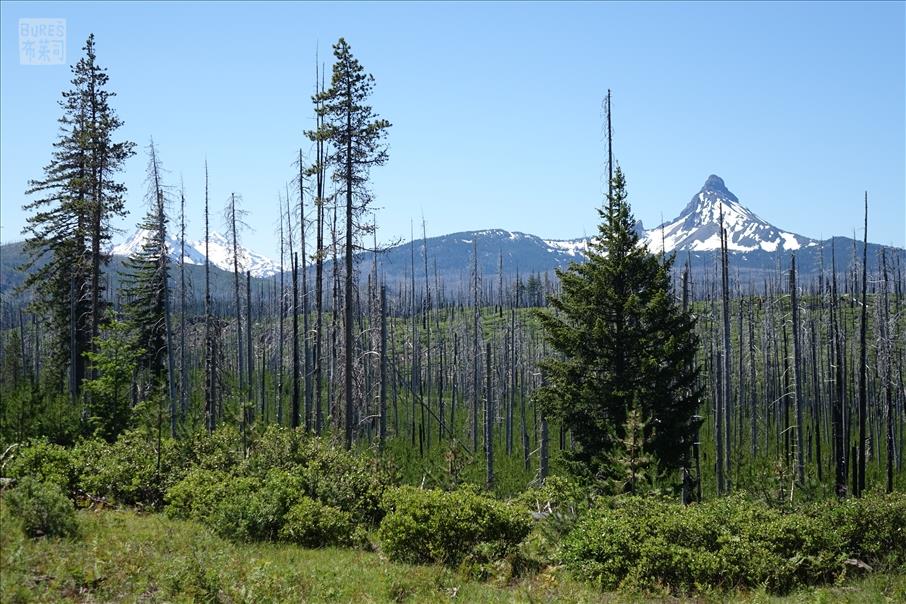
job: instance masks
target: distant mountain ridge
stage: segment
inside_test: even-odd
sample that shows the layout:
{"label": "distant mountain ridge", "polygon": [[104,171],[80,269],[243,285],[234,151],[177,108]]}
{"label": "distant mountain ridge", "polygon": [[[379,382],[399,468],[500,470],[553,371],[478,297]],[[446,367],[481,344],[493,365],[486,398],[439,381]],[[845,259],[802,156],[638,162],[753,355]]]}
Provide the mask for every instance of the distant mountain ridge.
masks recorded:
{"label": "distant mountain ridge", "polygon": [[[677,253],[677,264],[688,262],[694,271],[713,271],[720,248],[720,221],[726,229],[732,276],[742,281],[763,278],[788,265],[790,254],[796,253],[799,273],[804,278],[816,275],[821,269],[830,270],[831,254],[835,252],[838,271],[848,270],[855,260],[850,252],[859,243],[845,237],[816,240],[774,226],[743,205],[718,175],[710,175],[676,218],[648,230],[637,220],[635,227],[643,243],[653,252]],[[462,279],[470,275],[473,240],[477,243],[479,271],[483,275],[489,276],[501,273],[510,279],[517,273],[547,273],[567,266],[570,262],[583,260],[593,236],[567,240],[545,239],[533,235],[496,229],[450,234],[402,244],[383,252],[381,263],[388,282],[407,279],[413,251],[416,257],[416,267],[423,265],[423,247],[427,245],[429,258],[437,258],[437,274],[446,274],[446,269],[455,269],[450,277]],[[885,247],[906,260],[906,251],[870,243],[868,247],[869,270],[877,269],[880,250]],[[416,279],[424,278],[423,273],[416,268]],[[429,279],[434,277],[429,269]]]}
{"label": "distant mountain ridge", "polygon": [[[643,242],[654,252],[676,252],[679,264],[689,262],[694,272],[713,272],[719,251],[721,215],[728,234],[731,274],[741,281],[764,278],[787,266],[790,254],[796,253],[799,272],[804,279],[831,268],[831,252],[835,251],[838,271],[846,271],[856,261],[852,250],[861,244],[843,236],[820,241],[775,227],[744,206],[718,175],[710,175],[677,217],[651,229],[645,230],[640,220],[635,226]],[[377,257],[383,277],[390,285],[410,280],[414,269],[416,281],[425,280],[425,247],[428,255],[428,279],[465,285],[469,283],[473,262],[473,247],[477,249],[479,272],[485,279],[512,278],[517,274],[547,274],[584,259],[592,237],[561,240],[501,229],[485,229],[453,233],[403,243],[382,251]],[[279,274],[279,263],[240,245],[238,256],[240,271],[250,271],[254,278],[269,278]],[[0,253],[3,272],[0,276],[0,289],[5,290],[22,281],[15,268],[24,260],[21,243],[4,244]],[[234,271],[229,238],[214,232],[208,241],[212,266],[228,273]],[[115,258],[121,259],[139,249],[149,232],[139,230],[109,250]],[[186,240],[185,264],[190,267],[204,265],[204,240]],[[869,244],[869,271],[877,269],[880,250],[885,246]],[[179,239],[169,235],[167,245],[174,263],[179,261]],[[367,274],[374,259],[370,252],[360,255],[361,275]],[[898,248],[886,248],[891,250],[906,263],[906,251]]]}
{"label": "distant mountain ridge", "polygon": [[[636,224],[636,229],[645,244],[654,252],[719,252],[721,219],[728,235],[728,251],[747,253],[791,252],[821,246],[819,241],[775,227],[744,206],[718,175],[710,175],[677,217],[654,228],[645,230],[640,220]],[[487,229],[436,236],[428,239],[428,247],[438,255],[438,270],[446,273],[451,270],[468,268],[469,248],[474,241],[480,242],[482,251],[497,252],[497,272],[502,255],[507,273],[521,269],[528,272],[545,272],[583,258],[592,239],[588,237],[565,240],[546,239],[530,234],[499,229]],[[271,277],[279,272],[278,263],[263,255],[240,246],[238,257],[241,271],[250,271],[253,277]],[[230,240],[219,233],[213,233],[209,242],[211,263],[230,273],[233,269]],[[408,265],[411,245],[421,248],[425,242],[417,240],[401,244],[382,253],[382,261],[393,266]],[[128,256],[141,245],[148,233],[140,230],[111,250],[112,255]],[[186,264],[204,264],[204,240],[186,241]],[[178,262],[179,240],[171,236],[168,241],[171,257]]]}

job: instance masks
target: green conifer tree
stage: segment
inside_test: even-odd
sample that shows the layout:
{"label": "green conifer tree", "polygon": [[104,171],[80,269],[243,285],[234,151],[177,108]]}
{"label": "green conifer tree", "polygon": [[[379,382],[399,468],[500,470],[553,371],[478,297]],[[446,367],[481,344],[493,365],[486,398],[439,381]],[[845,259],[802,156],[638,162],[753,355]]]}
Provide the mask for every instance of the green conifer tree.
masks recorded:
{"label": "green conifer tree", "polygon": [[146,352],[134,344],[135,333],[128,324],[118,320],[112,320],[105,325],[95,343],[96,352],[87,353],[92,365],[97,371],[98,377],[85,382],[87,420],[89,429],[92,434],[112,443],[129,424],[131,409],[130,385],[139,360]]}
{"label": "green conifer tree", "polygon": [[113,177],[133,153],[134,143],[113,141],[115,132],[122,124],[108,100],[116,94],[107,90],[108,77],[105,70],[97,65],[93,35],[89,35],[84,50],[85,55],[72,67],[71,89],[63,93],[60,132],[49,164],[45,166],[43,178],[30,182],[26,194],[33,198],[23,208],[32,213],[24,230],[29,258],[22,270],[30,270],[24,286],[34,292],[34,311],[46,317],[47,332],[50,337],[50,377],[54,390],[60,390],[68,367],[70,394],[76,400],[87,372],[85,352],[89,349],[92,337],[98,333],[103,307],[104,280],[101,275],[109,259],[105,251],[110,235],[109,221],[112,217],[125,215],[124,202],[125,186]]}
{"label": "green conifer tree", "polygon": [[124,263],[123,285],[122,290],[126,304],[126,320],[135,332],[136,343],[144,352],[139,358],[139,367],[146,378],[143,384],[144,389],[139,398],[162,391],[168,376],[167,354],[169,349],[167,317],[169,289],[169,258],[167,252],[166,217],[166,192],[161,180],[161,166],[153,141],[149,146],[147,203],[148,211],[139,229],[144,232],[144,242]]}
{"label": "green conifer tree", "polygon": [[387,161],[386,132],[391,124],[386,120],[379,118],[367,103],[373,89],[374,79],[352,54],[349,44],[341,37],[333,48],[335,60],[330,87],[314,97],[320,124],[318,130],[309,134],[313,139],[328,143],[330,151],[324,161],[334,169],[333,178],[345,199],[344,367],[345,443],[347,448],[351,447],[353,428],[353,359],[357,354],[354,349],[353,326],[354,294],[353,258],[356,235],[369,233],[373,228],[369,222],[359,220],[367,212],[372,196],[368,186],[370,167],[383,165]]}
{"label": "green conifer tree", "polygon": [[628,411],[622,432],[611,455],[611,461],[614,477],[612,481],[614,493],[621,493],[626,492],[636,494],[640,493],[643,486],[654,484],[658,475],[657,468],[653,456],[648,452],[651,441],[656,431],[650,428],[650,423],[643,418],[641,409],[637,404],[633,404]]}
{"label": "green conifer tree", "polygon": [[562,292],[549,298],[550,308],[538,312],[548,341],[558,354],[542,362],[546,385],[539,391],[539,401],[547,413],[560,418],[573,435],[576,447],[568,456],[572,469],[577,473],[613,479],[617,472],[610,461],[615,450],[625,438],[628,411],[637,405],[645,426],[645,441],[661,470],[681,468],[691,446],[695,425],[693,418],[701,392],[697,384],[698,367],[694,359],[697,345],[693,316],[680,308],[672,293],[669,276],[673,257],[660,259],[641,244],[627,198],[625,177],[617,167],[607,208],[599,211],[602,220],[597,237],[589,244],[588,261],[559,272]]}

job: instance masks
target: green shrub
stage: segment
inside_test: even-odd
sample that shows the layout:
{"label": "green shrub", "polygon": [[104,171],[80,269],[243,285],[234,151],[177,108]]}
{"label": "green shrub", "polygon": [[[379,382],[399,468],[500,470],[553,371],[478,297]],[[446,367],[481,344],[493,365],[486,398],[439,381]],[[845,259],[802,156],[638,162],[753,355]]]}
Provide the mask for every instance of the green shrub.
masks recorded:
{"label": "green shrub", "polygon": [[200,431],[188,439],[179,443],[180,450],[179,455],[185,465],[224,472],[235,473],[243,465],[243,441],[239,430],[233,425],[222,424],[210,434],[205,431]]}
{"label": "green shrub", "polygon": [[379,523],[383,515],[382,498],[386,489],[392,485],[392,481],[375,460],[326,445],[321,442],[314,442],[312,448],[312,459],[305,465],[300,467],[297,471],[305,483],[307,492],[309,496],[325,504],[347,512],[358,522],[374,525]]}
{"label": "green shrub", "polygon": [[574,574],[605,589],[630,588],[664,588],[682,594],[706,587],[728,588],[761,586],[781,594],[799,586],[832,581],[844,571],[844,562],[848,557],[895,567],[904,560],[904,527],[906,523],[906,497],[872,497],[840,503],[830,502],[785,513],[737,495],[686,507],[662,500],[622,497],[602,503],[581,520],[563,544],[563,559]]}
{"label": "green shrub", "polygon": [[227,481],[232,477],[224,472],[195,468],[188,472],[184,478],[166,491],[165,500],[167,505],[165,509],[166,514],[170,517],[196,521],[204,523],[205,519],[218,502],[224,497]]}
{"label": "green shrub", "polygon": [[[262,485],[260,494],[246,503],[254,509],[260,520],[248,538],[271,540],[276,537],[282,517],[300,497],[305,496],[348,513],[357,524],[377,525],[383,515],[381,503],[384,490],[396,482],[395,474],[380,460],[368,453],[346,451],[323,439],[306,435],[303,431],[270,425],[263,434],[249,442],[247,457],[241,456],[241,440],[235,428],[220,428],[213,435],[199,434],[188,445],[180,445],[175,454],[182,467],[193,466],[193,472],[200,470],[214,474],[199,474],[167,495],[171,514],[189,517],[181,509],[193,498],[205,498],[207,492],[215,488],[208,483],[225,481],[227,476],[240,477],[258,480]],[[184,472],[177,479],[189,478]],[[214,507],[205,506],[208,514]],[[196,513],[195,520],[204,520]]]}
{"label": "green shrub", "polygon": [[291,508],[305,496],[301,479],[282,470],[272,470],[263,481],[255,477],[238,477],[219,471],[196,468],[189,472],[185,478],[168,490],[166,513],[172,517],[194,520],[207,526],[220,536],[239,541],[276,540],[284,522],[284,518]]}
{"label": "green shrub", "polygon": [[261,506],[258,502],[259,494],[262,489],[262,482],[256,478],[232,476],[223,472],[197,468],[189,472],[185,478],[168,490],[165,498],[167,502],[166,513],[171,517],[193,520],[206,526],[219,536],[236,541],[248,541],[259,538],[266,530],[267,518],[261,516]]}
{"label": "green shrub", "polygon": [[376,525],[382,517],[383,511],[381,504],[384,491],[396,482],[395,474],[383,462],[367,452],[356,452],[346,451],[327,440],[307,435],[301,430],[294,431],[280,427],[271,427],[253,443],[239,473],[264,479],[272,469],[281,469],[303,480],[305,495],[326,504],[349,513],[357,523]]}
{"label": "green shrub", "polygon": [[76,536],[78,528],[73,504],[64,493],[58,484],[51,482],[44,482],[28,476],[17,480],[16,486],[5,494],[3,500],[8,505],[11,515],[21,522],[24,532],[31,537],[49,536],[66,537]]}
{"label": "green shrub", "polygon": [[306,458],[306,452],[302,444],[309,438],[301,428],[297,430],[278,425],[269,425],[264,431],[248,445],[248,454],[243,463],[243,473],[262,477],[271,469],[278,469],[289,470],[299,465],[304,465]]}
{"label": "green shrub", "polygon": [[82,441],[73,451],[73,459],[79,478],[78,485],[87,494],[125,505],[142,505],[154,508],[162,506],[166,489],[185,475],[185,465],[179,456],[174,442],[168,439],[162,440],[160,453],[161,465],[158,472],[158,459],[157,442],[138,432],[125,432],[113,445],[99,439]]}
{"label": "green shrub", "polygon": [[249,541],[260,539],[266,525],[266,519],[261,517],[259,512],[260,506],[256,504],[256,498],[262,487],[262,482],[256,478],[244,477],[230,477],[221,482],[217,496],[208,514],[201,517],[203,524],[207,525],[216,535],[235,541]]}
{"label": "green shrub", "polygon": [[178,483],[168,490],[166,513],[172,517],[194,520],[203,524],[220,536],[237,541],[272,541],[280,539],[296,542],[307,546],[350,545],[363,541],[363,529],[358,528],[354,518],[350,513],[307,497],[304,477],[279,469],[271,469],[263,480],[253,476],[234,476],[225,472],[194,468]]}
{"label": "green shrub", "polygon": [[549,476],[538,486],[526,489],[511,500],[513,504],[523,507],[537,516],[555,515],[576,517],[590,508],[597,495],[592,490],[573,479],[560,476]]}
{"label": "green shrub", "polygon": [[380,526],[379,533],[383,550],[394,560],[413,563],[439,562],[454,566],[471,554],[486,559],[505,555],[525,538],[531,527],[530,517],[527,512],[511,505],[481,496],[472,490],[465,489],[449,492],[402,487],[386,493],[384,501],[387,513]]}
{"label": "green shrub", "polygon": [[[292,507],[305,498],[303,479],[284,470],[274,469],[269,472],[258,490],[249,496],[247,502],[250,512],[250,519],[247,525],[247,534],[245,538],[249,540],[276,540],[284,524],[285,517]],[[247,480],[257,480],[255,477]]]}
{"label": "green shrub", "polygon": [[895,571],[906,568],[906,494],[894,493],[888,495],[870,494],[858,499],[848,499],[842,502],[832,501],[814,505],[808,511],[817,518],[826,526],[830,527],[843,542],[842,546],[848,557],[863,561],[877,568]]}
{"label": "green shrub", "polygon": [[5,476],[17,479],[31,477],[43,482],[51,483],[58,486],[63,492],[68,494],[73,492],[76,486],[77,474],[70,451],[59,445],[40,440],[35,440],[20,448],[14,454],[4,471]]}
{"label": "green shrub", "polygon": [[[606,590],[614,590],[636,565],[641,554],[641,545],[648,536],[643,533],[650,528],[647,515],[633,521],[631,513],[609,507],[601,506],[589,512],[569,535],[563,546],[564,558],[572,572],[581,579],[591,582]],[[661,506],[660,502],[651,499],[651,506]]]}
{"label": "green shrub", "polygon": [[334,546],[350,546],[363,541],[363,536],[357,529],[350,513],[325,505],[307,497],[302,497],[285,515],[283,525],[279,532],[279,539],[312,548]]}
{"label": "green shrub", "polygon": [[[807,527],[807,519],[800,515],[786,517],[779,512],[740,497],[732,497],[685,507],[673,502],[633,497],[619,497],[591,512],[568,537],[563,549],[565,561],[574,574],[605,589],[628,588],[665,588],[674,592],[691,592],[704,586],[719,587],[754,586],[763,585],[775,591],[784,591],[802,579],[812,578],[807,564],[803,565],[808,536],[816,527]],[[829,552],[816,547],[813,553],[822,561]]]}
{"label": "green shrub", "polygon": [[593,490],[571,478],[559,476],[549,476],[538,486],[528,488],[509,501],[510,503],[528,511],[534,520],[532,531],[520,546],[520,554],[526,566],[538,568],[556,563],[563,539],[575,526],[578,519],[593,505],[596,495]]}

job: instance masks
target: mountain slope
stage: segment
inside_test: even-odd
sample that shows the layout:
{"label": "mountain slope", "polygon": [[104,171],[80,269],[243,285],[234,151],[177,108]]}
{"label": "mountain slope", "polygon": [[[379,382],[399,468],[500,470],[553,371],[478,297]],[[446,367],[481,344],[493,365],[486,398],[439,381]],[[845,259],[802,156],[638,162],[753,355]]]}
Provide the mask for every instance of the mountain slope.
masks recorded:
{"label": "mountain slope", "polygon": [[[788,266],[790,254],[796,253],[799,273],[805,278],[818,274],[822,268],[829,270],[833,251],[839,271],[846,271],[855,263],[854,244],[861,251],[861,244],[843,236],[819,241],[775,227],[744,206],[719,176],[711,175],[677,217],[646,231],[638,221],[636,228],[644,243],[654,252],[676,252],[678,265],[687,262],[696,274],[712,275],[719,254],[721,216],[728,235],[729,259],[733,276],[743,282],[750,280],[762,281]],[[429,266],[436,257],[438,275],[466,284],[471,268],[472,241],[476,241],[480,272],[487,279],[494,279],[501,270],[508,279],[518,273],[546,273],[584,259],[591,237],[568,240],[550,240],[523,233],[493,229],[459,233],[427,239]],[[417,241],[392,248],[383,253],[381,263],[386,279],[392,283],[410,279],[409,268],[414,248],[416,281],[424,278],[423,242]],[[884,246],[869,244],[869,268],[877,267],[880,251]],[[903,250],[888,248],[895,255],[906,255]],[[428,277],[433,279],[433,268]]]}
{"label": "mountain slope", "polygon": [[818,242],[799,235],[778,229],[741,204],[736,196],[726,188],[724,181],[719,176],[710,175],[702,188],[691,200],[677,218],[646,232],[645,240],[652,251],[712,251],[720,249],[720,227],[722,219],[727,232],[727,246],[729,251],[750,252],[761,250],[765,252],[790,251],[816,246]]}
{"label": "mountain slope", "polygon": [[[275,263],[264,255],[260,254],[238,245],[238,263],[240,271],[249,271],[253,277],[268,277],[278,273],[279,269]],[[211,263],[220,269],[233,272],[232,246],[231,242],[227,237],[215,231],[209,238],[209,255]],[[140,249],[151,232],[143,229],[139,229],[123,242],[112,247],[109,251],[112,255],[126,257]],[[186,241],[184,261],[188,265],[203,265],[205,260],[205,243],[203,239],[195,241]],[[171,259],[175,262],[179,262],[180,246],[180,240],[168,234],[167,241],[167,248]]]}

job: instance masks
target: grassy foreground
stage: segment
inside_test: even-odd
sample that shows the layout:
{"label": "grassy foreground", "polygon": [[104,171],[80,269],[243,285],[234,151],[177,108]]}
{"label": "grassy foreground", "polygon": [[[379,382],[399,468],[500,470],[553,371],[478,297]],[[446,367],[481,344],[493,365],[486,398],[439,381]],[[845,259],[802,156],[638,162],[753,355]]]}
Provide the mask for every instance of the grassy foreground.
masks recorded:
{"label": "grassy foreground", "polygon": [[[601,593],[574,581],[555,569],[508,584],[504,580],[474,581],[455,571],[435,566],[410,566],[388,562],[381,554],[347,549],[306,550],[289,544],[232,544],[191,523],[171,520],[160,514],[140,514],[133,511],[79,511],[81,535],[77,540],[28,539],[5,511],[0,509],[0,601],[7,603],[36,601],[129,602],[423,602],[636,602],[660,600],[652,595]],[[755,602],[906,602],[906,576],[874,575],[854,583],[799,592],[785,598],[774,598],[758,592],[702,596],[701,601],[737,600]]]}

